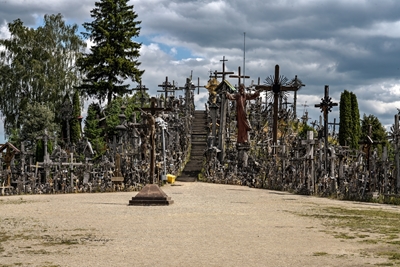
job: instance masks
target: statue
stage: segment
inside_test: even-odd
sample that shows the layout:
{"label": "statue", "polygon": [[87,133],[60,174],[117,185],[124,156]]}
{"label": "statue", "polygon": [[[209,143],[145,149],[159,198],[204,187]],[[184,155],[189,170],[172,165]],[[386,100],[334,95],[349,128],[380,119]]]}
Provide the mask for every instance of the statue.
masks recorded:
{"label": "statue", "polygon": [[209,92],[209,94],[210,102],[215,104],[217,99],[216,96],[217,95],[216,88],[218,87],[219,83],[217,79],[215,78],[211,78],[208,82],[206,86],[205,87]]}
{"label": "statue", "polygon": [[251,100],[256,99],[261,92],[257,91],[253,94],[245,93],[245,89],[244,84],[240,84],[238,93],[231,95],[233,94],[226,93],[227,99],[236,101],[236,111],[237,115],[236,115],[238,131],[237,136],[237,144],[248,144],[248,133],[251,129],[251,127],[247,117],[247,113],[246,108],[247,100]]}

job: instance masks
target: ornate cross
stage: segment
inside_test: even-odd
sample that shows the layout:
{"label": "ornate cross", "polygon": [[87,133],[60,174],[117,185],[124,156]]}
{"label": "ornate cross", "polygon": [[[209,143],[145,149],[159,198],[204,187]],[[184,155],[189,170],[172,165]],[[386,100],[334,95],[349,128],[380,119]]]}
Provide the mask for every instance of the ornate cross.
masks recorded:
{"label": "ornate cross", "polygon": [[325,153],[325,167],[327,170],[328,156],[328,113],[331,112],[333,106],[338,106],[338,103],[334,103],[331,101],[331,97],[329,95],[329,86],[325,84],[325,89],[324,98],[321,99],[321,103],[319,104],[315,104],[315,108],[316,107],[320,108],[323,113],[324,121],[324,129]]}
{"label": "ornate cross", "polygon": [[[283,84],[281,83],[287,79],[285,78],[281,78],[279,75],[279,65],[275,65],[275,74],[273,83],[269,85],[256,85],[256,90],[271,91],[274,93],[273,120],[273,144],[277,144],[278,119],[278,107],[279,97],[282,91],[296,91],[299,89],[299,85],[297,83]],[[296,81],[297,79],[297,75],[295,79]]]}

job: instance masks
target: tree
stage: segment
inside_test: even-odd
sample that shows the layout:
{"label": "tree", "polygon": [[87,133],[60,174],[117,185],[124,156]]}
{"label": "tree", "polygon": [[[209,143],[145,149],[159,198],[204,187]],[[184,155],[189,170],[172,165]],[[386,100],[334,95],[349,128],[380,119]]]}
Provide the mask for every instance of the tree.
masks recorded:
{"label": "tree", "polygon": [[76,144],[77,144],[81,137],[81,110],[80,98],[79,91],[75,91],[73,98],[72,104],[73,106],[73,116],[70,123],[71,127],[71,143]]}
{"label": "tree", "polygon": [[341,95],[340,104],[340,112],[339,135],[339,142],[341,146],[347,145],[354,149],[358,149],[358,143],[360,135],[360,118],[357,99],[354,93],[345,90]]}
{"label": "tree", "polygon": [[[368,115],[368,117],[365,113],[362,120],[361,121],[361,133],[360,140],[366,140],[367,134],[371,138],[375,145],[377,143],[378,153],[381,154],[383,145],[388,147],[389,143],[387,139],[387,132],[377,117],[373,115]],[[369,130],[371,126],[371,134],[369,134]]]}
{"label": "tree", "polygon": [[59,130],[58,124],[54,123],[54,114],[49,108],[44,105],[37,103],[32,104],[28,103],[26,108],[26,112],[21,115],[21,127],[19,135],[21,139],[27,141],[28,147],[33,145],[37,142],[38,138],[42,137],[46,133],[51,137],[55,137]]}
{"label": "tree", "polygon": [[131,40],[139,35],[141,21],[136,21],[137,15],[133,10],[133,5],[127,6],[128,0],[101,0],[95,3],[95,7],[91,12],[91,16],[95,21],[82,24],[87,32],[82,33],[85,38],[88,38],[95,43],[91,48],[91,53],[84,54],[84,57],[78,61],[79,68],[87,75],[82,84],[79,88],[90,96],[98,98],[101,101],[107,99],[107,106],[111,103],[113,96],[117,95],[122,96],[127,90],[129,85],[124,83],[126,79],[130,78],[133,82],[138,82],[144,72],[138,69],[141,63],[137,59],[140,55],[139,51],[141,44]]}
{"label": "tree", "polygon": [[76,65],[76,61],[85,45],[77,33],[78,25],[66,25],[61,15],[44,15],[44,25],[35,29],[26,27],[20,19],[8,24],[8,28],[11,34],[10,39],[1,39],[0,44],[3,48],[0,53],[0,112],[5,117],[4,126],[7,135],[21,126],[21,116],[26,111],[28,102],[32,105],[36,103],[48,106],[51,111],[56,111],[66,92],[70,91],[79,83],[80,75]]}

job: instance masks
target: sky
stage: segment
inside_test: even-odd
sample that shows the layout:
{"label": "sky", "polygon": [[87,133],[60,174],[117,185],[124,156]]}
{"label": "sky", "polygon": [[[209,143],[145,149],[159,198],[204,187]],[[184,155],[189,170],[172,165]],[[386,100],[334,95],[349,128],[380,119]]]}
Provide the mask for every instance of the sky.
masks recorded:
{"label": "sky", "polygon": [[[160,95],[158,86],[164,82],[166,78],[178,86],[184,86],[187,77],[192,76],[195,83],[200,79],[200,85],[206,85],[211,71],[222,71],[222,58],[226,59],[226,71],[238,72],[238,67],[250,78],[244,81],[246,85],[264,80],[274,74],[275,65],[280,65],[280,74],[291,80],[296,75],[306,86],[298,90],[297,113],[300,118],[307,111],[310,118],[309,123],[319,119],[321,112],[315,105],[320,103],[323,96],[325,84],[329,86],[329,92],[332,102],[340,103],[340,94],[345,90],[352,92],[357,96],[361,119],[364,114],[376,116],[387,129],[394,123],[394,116],[400,107],[400,0],[256,0],[132,0],[127,3],[133,5],[141,28],[139,36],[136,41],[142,43],[140,54],[140,68],[145,70],[142,80],[151,96]],[[82,23],[93,21],[89,13],[95,6],[95,0],[0,0],[0,38],[9,38],[7,23],[19,18],[28,26],[35,28],[39,26],[45,14],[54,14],[61,13],[68,24],[76,24],[82,27]],[[208,96],[207,90],[203,87],[195,97],[196,109],[204,109]],[[333,107],[329,117],[330,122],[339,119],[339,107]],[[4,131],[0,126],[0,143],[4,142]],[[237,79],[227,78],[232,83],[237,85]],[[293,94],[289,94],[288,102],[293,102]],[[138,86],[133,82],[132,87]],[[184,94],[178,91],[177,95]]]}

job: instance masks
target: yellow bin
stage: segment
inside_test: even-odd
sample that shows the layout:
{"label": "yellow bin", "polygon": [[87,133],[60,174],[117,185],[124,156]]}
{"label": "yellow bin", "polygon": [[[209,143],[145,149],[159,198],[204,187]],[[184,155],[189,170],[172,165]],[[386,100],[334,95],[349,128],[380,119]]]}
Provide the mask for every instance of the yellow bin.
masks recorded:
{"label": "yellow bin", "polygon": [[168,174],[166,175],[168,183],[174,183],[176,178],[176,176],[171,174]]}

